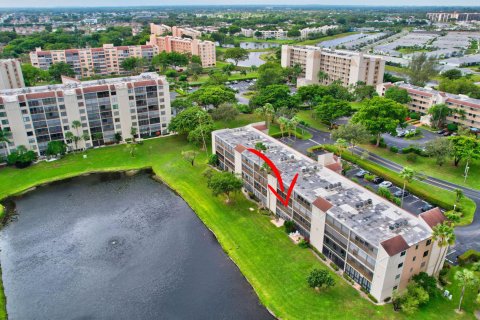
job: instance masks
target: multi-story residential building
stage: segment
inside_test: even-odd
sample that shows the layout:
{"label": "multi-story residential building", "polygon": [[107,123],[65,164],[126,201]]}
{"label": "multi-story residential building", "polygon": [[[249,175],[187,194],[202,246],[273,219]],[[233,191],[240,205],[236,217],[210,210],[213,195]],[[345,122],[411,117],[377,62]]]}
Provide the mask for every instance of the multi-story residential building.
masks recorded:
{"label": "multi-story residential building", "polygon": [[[47,147],[49,141],[58,140],[66,141],[65,134],[68,130],[78,136],[84,133],[88,135],[88,139],[80,141],[78,145],[81,149],[114,142],[116,133],[120,133],[123,138],[131,138],[131,128],[136,128],[140,137],[148,137],[168,134],[167,129],[171,116],[169,85],[164,76],[160,76],[156,73],[142,73],[141,75],[123,78],[115,78],[82,82],[66,77],[63,84],[4,90],[0,90],[0,124],[1,128],[11,132],[11,142],[8,146],[0,145],[0,154],[4,155],[22,145],[43,155]],[[80,121],[82,128],[72,128],[72,121]],[[74,149],[76,145],[69,143],[70,147]]]}
{"label": "multi-story residential building", "polygon": [[383,77],[385,65],[385,61],[379,56],[368,55],[358,52],[339,50],[335,50],[311,46],[294,46],[284,45],[282,48],[281,61],[282,67],[293,67],[297,65],[301,67],[302,71],[296,85],[301,86],[311,84],[322,84],[326,85],[339,80],[344,86],[353,85],[360,81],[375,86],[383,82]]}
{"label": "multi-story residential building", "polygon": [[194,39],[200,38],[202,36],[202,32],[199,31],[194,29],[185,27],[181,27],[173,26],[172,29],[172,36],[181,38],[186,37],[188,37]]}
{"label": "multi-story residential building", "polygon": [[[417,216],[406,211],[336,172],[336,168],[339,164],[332,154],[322,155],[315,161],[262,132],[267,126],[255,124],[241,128],[217,130],[212,133],[212,150],[218,157],[220,168],[242,176],[245,190],[254,195],[262,205],[281,219],[293,221],[298,231],[315,247],[379,301],[383,301],[391,296],[395,290],[404,290],[412,276],[420,272],[426,272],[431,275],[437,273],[443,265],[447,248],[439,247],[437,242],[432,239],[432,228],[446,219],[438,207]],[[265,154],[277,167],[281,173],[286,190],[296,174],[299,175],[287,206],[283,205],[267,187],[270,186],[285,199],[285,193],[281,191],[274,174],[264,169],[262,159],[246,149],[253,148],[260,142],[266,146]]]}
{"label": "multi-story residential building", "polygon": [[89,48],[61,50],[50,50],[46,51],[39,48],[30,53],[31,64],[35,67],[46,70],[54,63],[64,62],[72,66],[77,78],[88,77],[95,75],[108,75],[117,74],[121,75],[129,73],[121,67],[123,61],[127,58],[132,57],[143,58],[149,62],[159,52],[157,47],[153,45],[121,46],[114,46],[111,44],[105,44],[100,48]]}
{"label": "multi-story residential building", "polygon": [[457,113],[453,113],[452,115],[447,117],[447,121],[468,127],[470,127],[477,131],[480,131],[480,99],[474,99],[464,95],[457,95],[434,90],[430,88],[425,88],[416,86],[402,82],[394,83],[385,83],[377,85],[377,93],[382,96],[384,95],[386,90],[393,86],[397,86],[406,90],[412,100],[408,104],[408,109],[422,115],[421,121],[430,126],[430,118],[428,115],[428,109],[434,105],[439,104],[445,104],[453,110],[464,110],[464,117]]}
{"label": "multi-story residential building", "polygon": [[158,25],[153,23],[150,23],[150,28],[151,34],[154,34],[158,36],[161,36],[172,31],[172,29],[170,26],[163,24]]}
{"label": "multi-story residential building", "polygon": [[25,86],[23,75],[21,68],[20,62],[15,59],[5,59],[0,61],[0,90],[4,89],[8,89],[21,88]]}
{"label": "multi-story residential building", "polygon": [[458,21],[466,21],[464,22],[473,21],[480,21],[480,13],[464,12],[466,13],[456,12],[439,12],[435,13],[427,13],[427,17],[430,21],[435,22],[449,22],[453,20]]}
{"label": "multi-story residential building", "polygon": [[[256,37],[260,39],[276,39],[281,40],[288,39],[287,33],[289,33],[287,31],[280,29],[278,30],[255,30],[254,34]],[[255,35],[258,32],[262,35],[258,36]]]}
{"label": "multi-story residential building", "polygon": [[326,25],[326,26],[307,28],[305,28],[300,30],[301,35],[301,39],[307,39],[310,34],[326,34],[328,30],[338,28],[338,26],[334,25]]}
{"label": "multi-story residential building", "polygon": [[215,66],[216,62],[216,56],[215,43],[210,41],[204,41],[196,39],[174,37],[172,36],[156,36],[155,34],[151,34],[148,44],[157,47],[159,52],[177,52],[187,54],[196,55],[200,57],[203,67],[210,67]]}
{"label": "multi-story residential building", "polygon": [[241,28],[241,32],[240,32],[243,36],[248,37],[253,37],[255,32],[255,30],[250,28],[246,29],[247,28]]}

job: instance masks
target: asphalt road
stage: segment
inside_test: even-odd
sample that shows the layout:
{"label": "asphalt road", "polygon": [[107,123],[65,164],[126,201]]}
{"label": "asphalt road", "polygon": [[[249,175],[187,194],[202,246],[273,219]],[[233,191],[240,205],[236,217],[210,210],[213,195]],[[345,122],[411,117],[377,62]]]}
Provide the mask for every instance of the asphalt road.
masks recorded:
{"label": "asphalt road", "polygon": [[[465,195],[474,201],[477,205],[473,221],[469,226],[459,227],[455,228],[456,239],[456,243],[450,250],[447,259],[454,263],[457,256],[470,249],[474,249],[480,252],[480,191],[460,186],[450,182],[428,176],[422,181],[429,185],[438,187],[446,190],[453,191],[456,189],[461,189]],[[307,148],[320,144],[331,144],[335,142],[330,138],[330,133],[321,131],[311,128],[303,128],[311,133],[314,136],[308,140],[304,140],[283,138],[283,141],[297,150],[305,154],[307,153]],[[388,168],[396,172],[400,172],[403,168],[403,166],[360,148],[356,147],[353,151],[357,154],[364,154],[368,152],[369,160],[373,162]],[[410,209],[416,210],[415,205]]]}

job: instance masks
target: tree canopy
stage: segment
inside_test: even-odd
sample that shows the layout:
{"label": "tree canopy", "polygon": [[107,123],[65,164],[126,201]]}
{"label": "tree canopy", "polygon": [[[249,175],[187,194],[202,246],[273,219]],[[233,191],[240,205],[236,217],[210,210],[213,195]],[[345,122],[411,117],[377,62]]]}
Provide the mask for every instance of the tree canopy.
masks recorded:
{"label": "tree canopy", "polygon": [[323,122],[329,125],[331,129],[336,119],[341,117],[350,115],[352,113],[352,109],[348,101],[336,99],[328,95],[323,98],[315,108],[315,111],[319,119]]}
{"label": "tree canopy", "polygon": [[397,86],[392,86],[386,90],[385,93],[385,98],[387,98],[402,104],[406,104],[411,101],[411,99],[409,95],[407,90],[399,87]]}

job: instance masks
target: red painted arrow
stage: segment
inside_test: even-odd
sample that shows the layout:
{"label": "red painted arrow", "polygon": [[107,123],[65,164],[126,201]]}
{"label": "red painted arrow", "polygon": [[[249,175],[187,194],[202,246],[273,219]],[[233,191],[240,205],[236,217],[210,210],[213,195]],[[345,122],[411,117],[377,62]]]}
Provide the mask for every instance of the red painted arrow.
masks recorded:
{"label": "red painted arrow", "polygon": [[[282,178],[280,173],[278,169],[272,161],[264,154],[256,149],[248,148],[247,150],[253,153],[258,156],[267,163],[267,165],[271,168],[275,175],[279,184],[281,192],[284,192],[284,187]],[[272,192],[283,205],[287,207],[292,193],[293,189],[298,177],[298,172],[294,177],[291,183],[287,192],[286,199],[283,199],[276,191],[272,186],[268,185],[269,188]]]}

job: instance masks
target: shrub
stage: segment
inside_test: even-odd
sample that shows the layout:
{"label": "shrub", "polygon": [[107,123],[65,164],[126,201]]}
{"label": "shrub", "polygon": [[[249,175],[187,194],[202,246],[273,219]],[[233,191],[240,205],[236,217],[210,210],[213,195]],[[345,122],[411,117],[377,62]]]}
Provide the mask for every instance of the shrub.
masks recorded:
{"label": "shrub", "polygon": [[458,262],[460,266],[464,266],[471,263],[480,261],[480,252],[470,249],[458,257]]}
{"label": "shrub", "polygon": [[312,288],[320,288],[323,286],[330,287],[335,285],[335,281],[328,271],[326,270],[313,269],[307,278],[308,285]]}
{"label": "shrub", "polygon": [[389,189],[385,187],[381,186],[383,187],[379,187],[377,191],[377,194],[389,200],[393,199],[392,198],[392,195]]}
{"label": "shrub", "polygon": [[343,273],[343,278],[347,280],[349,283],[354,284],[354,280],[346,273]]}
{"label": "shrub", "polygon": [[31,163],[37,159],[37,155],[34,151],[26,149],[26,147],[21,145],[17,147],[17,150],[11,152],[7,157],[7,163],[10,165],[14,165],[18,168],[25,168],[32,164]]}
{"label": "shrub", "polygon": [[212,154],[209,156],[208,163],[208,164],[213,166],[217,166],[219,162],[218,157],[216,154]]}
{"label": "shrub", "polygon": [[253,110],[252,109],[251,107],[245,104],[239,104],[235,105],[236,109],[241,113],[247,114],[251,114]]}
{"label": "shrub", "polygon": [[340,270],[339,269],[339,268],[335,263],[331,262],[330,261],[330,266],[336,271]]}
{"label": "shrub", "polygon": [[352,177],[351,180],[356,183],[358,184],[359,183],[359,179],[355,177]]}
{"label": "shrub", "polygon": [[369,299],[375,303],[378,303],[378,300],[369,293],[367,295]]}
{"label": "shrub", "polygon": [[375,175],[369,174],[365,174],[364,177],[365,180],[371,182],[372,182],[375,177]]}
{"label": "shrub", "polygon": [[417,159],[417,154],[412,152],[413,153],[408,153],[406,156],[407,161],[412,162],[410,163],[415,163]]}
{"label": "shrub", "polygon": [[399,152],[399,148],[395,146],[392,146],[389,148],[391,152],[396,153],[397,153]]}
{"label": "shrub", "polygon": [[392,199],[393,203],[394,203],[398,206],[402,205],[401,204],[401,199],[397,197],[395,197]]}
{"label": "shrub", "polygon": [[293,221],[289,220],[288,220],[284,222],[284,225],[286,233],[289,234],[296,231],[295,225]]}
{"label": "shrub", "polygon": [[307,240],[303,239],[299,242],[298,246],[301,248],[309,248],[310,246],[309,242]]}
{"label": "shrub", "polygon": [[410,118],[412,119],[419,120],[420,118],[420,114],[419,114],[415,112],[411,112],[409,115]]}
{"label": "shrub", "polygon": [[458,130],[458,125],[453,123],[449,123],[447,126],[448,131],[453,132]]}

